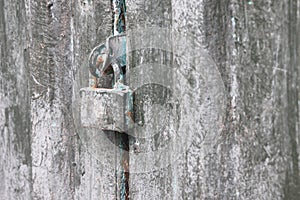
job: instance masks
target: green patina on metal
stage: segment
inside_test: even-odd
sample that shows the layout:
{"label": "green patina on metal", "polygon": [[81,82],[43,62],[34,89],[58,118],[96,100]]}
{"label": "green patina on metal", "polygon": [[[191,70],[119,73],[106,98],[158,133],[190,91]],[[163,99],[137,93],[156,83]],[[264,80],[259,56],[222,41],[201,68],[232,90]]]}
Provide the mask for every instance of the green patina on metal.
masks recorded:
{"label": "green patina on metal", "polygon": [[120,33],[125,33],[126,29],[125,18],[126,11],[126,7],[125,0],[112,0],[113,20],[113,35],[122,34]]}
{"label": "green patina on metal", "polygon": [[114,80],[113,87],[117,89],[118,88],[117,83],[124,83],[125,76],[126,72],[126,34],[120,34],[115,36],[111,36],[107,39],[105,44],[101,44],[95,47],[92,51],[89,57],[89,69],[91,77],[89,82],[91,82],[90,87],[98,88],[102,86],[99,84],[99,80],[113,73],[114,75]]}

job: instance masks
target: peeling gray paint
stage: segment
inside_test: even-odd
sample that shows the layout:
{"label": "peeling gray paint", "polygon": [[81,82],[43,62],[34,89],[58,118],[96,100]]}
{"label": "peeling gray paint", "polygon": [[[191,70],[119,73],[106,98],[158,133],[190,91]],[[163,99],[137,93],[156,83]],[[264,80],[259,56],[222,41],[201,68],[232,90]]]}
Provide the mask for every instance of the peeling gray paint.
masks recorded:
{"label": "peeling gray paint", "polygon": [[[152,44],[141,35],[133,35],[127,42],[127,58],[129,62],[129,73],[144,73],[149,66],[152,71],[144,78],[129,77],[129,84],[140,92],[142,98],[147,95],[147,101],[137,102],[139,107],[146,111],[140,115],[150,122],[148,129],[141,122],[140,129],[149,131],[137,141],[130,139],[130,199],[298,199],[299,193],[299,75],[299,0],[270,1],[195,1],[155,1],[127,0],[127,30],[144,30],[149,27],[172,30],[175,35],[192,35],[194,39],[176,40],[171,37],[158,44],[156,39],[166,33],[152,32]],[[53,1],[39,0],[6,1],[0,0],[0,64],[0,151],[0,199],[115,199],[119,194],[115,172],[121,158],[115,151],[121,136],[110,132],[106,133],[93,128],[86,129],[80,125],[80,89],[88,86],[87,61],[91,49],[111,35],[112,27],[111,2],[96,0]],[[184,133],[178,136],[178,143],[169,146],[172,133],[153,134],[152,128],[162,128],[153,124],[157,123],[149,111],[164,111],[155,119],[161,119],[168,128],[175,124],[176,115],[168,115],[168,108],[178,108],[180,125]],[[143,89],[139,86],[155,78],[160,77],[160,84],[171,86],[173,97],[180,97],[178,102],[166,95],[159,101],[154,101],[157,91],[164,91],[151,84]],[[225,89],[225,115],[221,119],[219,106],[223,104],[213,99]],[[212,69],[214,65],[220,73],[219,79],[203,76],[204,69]],[[168,73],[163,66],[176,70],[168,75],[170,81],[166,84],[157,71]],[[205,127],[217,125],[214,134],[207,134]],[[205,52],[214,61],[215,65],[204,59]],[[162,102],[167,104],[157,104],[153,107],[150,102]],[[215,80],[220,80],[225,84],[221,87]],[[210,135],[212,142],[203,143]],[[173,47],[177,47],[178,54],[174,54]],[[212,123],[220,119],[220,124]],[[196,126],[183,125],[191,123]],[[144,48],[146,44],[152,48]]]}

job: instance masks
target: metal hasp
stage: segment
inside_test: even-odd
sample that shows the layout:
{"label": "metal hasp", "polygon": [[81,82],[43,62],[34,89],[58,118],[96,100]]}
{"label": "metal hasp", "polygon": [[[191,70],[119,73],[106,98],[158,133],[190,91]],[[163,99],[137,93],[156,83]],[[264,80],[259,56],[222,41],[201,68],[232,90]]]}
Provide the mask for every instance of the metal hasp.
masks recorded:
{"label": "metal hasp", "polygon": [[[133,100],[132,92],[127,85],[124,84],[124,78],[126,70],[126,34],[121,34],[123,35],[112,36],[107,39],[105,44],[99,45],[93,49],[89,57],[89,70],[92,77],[90,87],[81,89],[81,117],[82,125],[88,127],[95,127],[103,129],[101,130],[106,130],[122,132],[126,132],[133,122],[132,112]],[[99,80],[104,77],[113,73],[114,79],[113,84],[111,89],[103,88],[99,88]]]}

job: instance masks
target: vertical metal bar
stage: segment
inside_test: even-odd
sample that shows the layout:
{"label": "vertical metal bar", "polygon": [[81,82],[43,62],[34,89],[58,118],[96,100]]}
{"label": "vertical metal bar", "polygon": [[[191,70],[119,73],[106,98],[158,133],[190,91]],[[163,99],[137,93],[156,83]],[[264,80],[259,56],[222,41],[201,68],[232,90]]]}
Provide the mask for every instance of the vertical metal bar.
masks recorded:
{"label": "vertical metal bar", "polygon": [[[119,183],[120,181],[120,187],[117,189],[120,191],[116,192],[116,194],[120,193],[120,200],[129,200],[129,139],[127,134],[115,132],[118,146],[118,148],[120,151],[120,164],[121,168],[120,173],[116,167],[116,179],[120,178]],[[125,33],[126,29],[125,18],[126,9],[125,0],[111,0],[113,17],[112,21],[113,23],[112,32],[113,36],[116,36],[120,34]],[[120,66],[113,66],[118,73],[122,73],[117,68]],[[114,74],[116,78],[114,79],[119,78],[120,74]],[[126,48],[126,44],[124,45],[125,47],[123,48]],[[115,82],[116,84],[116,79]]]}
{"label": "vertical metal bar", "polygon": [[113,18],[113,36],[118,35],[125,32],[126,29],[125,18],[126,9],[125,0],[112,0],[112,4]]}

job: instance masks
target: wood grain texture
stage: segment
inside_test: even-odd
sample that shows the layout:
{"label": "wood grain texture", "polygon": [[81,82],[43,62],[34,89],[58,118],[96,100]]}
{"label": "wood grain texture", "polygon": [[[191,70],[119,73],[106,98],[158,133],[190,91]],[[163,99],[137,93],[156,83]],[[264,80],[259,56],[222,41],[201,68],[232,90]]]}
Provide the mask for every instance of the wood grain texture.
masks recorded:
{"label": "wood grain texture", "polygon": [[31,143],[30,102],[30,94],[29,85],[30,75],[28,61],[28,45],[27,41],[28,37],[28,29],[24,25],[27,20],[24,8],[24,2],[14,1],[0,1],[0,38],[1,42],[0,49],[0,61],[1,65],[0,76],[0,150],[0,180],[1,178],[0,195],[0,199],[24,199],[24,197],[31,198],[33,189],[32,184],[32,168]]}
{"label": "wood grain texture", "polygon": [[[179,131],[175,142],[171,143],[172,132],[153,133],[163,126],[157,126],[157,121],[148,120],[153,129],[149,128],[141,135],[132,134],[129,152],[130,166],[130,199],[298,199],[300,183],[299,141],[300,109],[299,46],[300,0],[264,1],[238,0],[180,0],[155,1],[127,0],[127,30],[134,30],[128,41],[128,57],[129,73],[150,72],[144,76],[129,77],[131,86],[140,88],[137,92],[139,100],[148,99],[141,103],[137,114],[142,124],[157,111],[162,111],[162,125]],[[87,59],[91,49],[105,40],[112,32],[112,16],[110,0],[20,0],[0,1],[0,190],[0,199],[117,199],[121,194],[117,183],[120,178],[116,171],[120,170],[120,136],[113,132],[105,133],[98,129],[81,127],[79,89],[88,86],[88,72]],[[142,32],[147,26],[163,32],[153,32],[149,35]],[[157,80],[159,85],[141,86],[148,80]],[[171,30],[179,37],[167,38],[165,30]],[[163,89],[160,84],[170,85],[172,90]],[[161,43],[155,43],[160,36],[166,37]],[[150,101],[157,103],[159,107],[151,107]],[[167,114],[177,108],[175,115]],[[143,45],[153,46],[142,49]],[[164,80],[163,73],[168,73]],[[137,135],[140,140],[136,143]]]}

